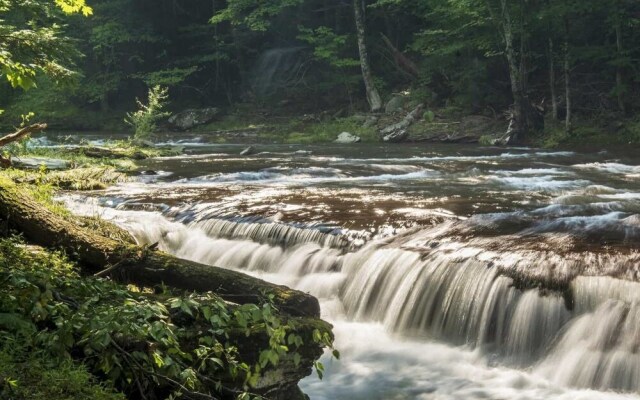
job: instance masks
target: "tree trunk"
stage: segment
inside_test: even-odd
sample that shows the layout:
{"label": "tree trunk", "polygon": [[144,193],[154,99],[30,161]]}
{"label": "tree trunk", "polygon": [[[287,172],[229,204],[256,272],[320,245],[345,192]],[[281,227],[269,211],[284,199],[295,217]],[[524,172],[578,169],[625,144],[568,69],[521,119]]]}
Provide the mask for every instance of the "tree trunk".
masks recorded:
{"label": "tree trunk", "polygon": [[78,261],[86,273],[108,275],[121,282],[137,284],[143,286],[165,285],[184,290],[211,291],[228,301],[240,304],[266,302],[265,295],[273,295],[273,302],[279,310],[293,316],[319,317],[320,310],[318,300],[313,296],[282,286],[277,285],[234,271],[180,259],[168,254],[117,241],[100,235],[93,231],[81,227],[70,218],[63,218],[36,202],[8,178],[0,177],[0,219],[7,221],[10,226],[20,231],[32,242],[46,247],[63,249],[68,255]]}
{"label": "tree trunk", "polygon": [[556,89],[556,78],[555,69],[554,54],[553,39],[549,38],[549,77],[550,93],[552,105],[552,117],[554,121],[558,121],[558,105]]}
{"label": "tree trunk", "polygon": [[514,48],[513,27],[508,7],[507,0],[501,0],[502,21],[502,25],[504,33],[506,55],[509,69],[511,87],[514,105],[513,109],[511,129],[511,136],[508,142],[516,142],[521,140],[527,132],[525,101],[520,73],[521,71],[518,67],[517,56]]}
{"label": "tree trunk", "polygon": [[24,127],[13,133],[0,138],[0,147],[4,146],[13,142],[17,141],[30,134],[41,132],[47,128],[47,124],[35,124],[25,127]]}
{"label": "tree trunk", "polygon": [[366,32],[365,23],[364,8],[362,2],[365,0],[353,0],[354,12],[359,53],[362,72],[368,102],[372,112],[378,112],[382,107],[382,101],[374,83],[370,67],[365,39]]}
{"label": "tree trunk", "polygon": [[571,88],[571,74],[569,42],[569,29],[570,25],[568,17],[565,17],[565,29],[564,52],[564,65],[563,65],[565,85],[565,98],[566,108],[565,125],[565,129],[567,133],[571,133],[572,127],[572,115]]}
{"label": "tree trunk", "polygon": [[[24,127],[13,133],[0,138],[0,148],[4,146],[17,141],[31,134],[43,131],[47,128],[47,124],[34,124],[29,126]],[[12,166],[12,162],[10,157],[5,158],[0,152],[0,168],[8,168]]]}

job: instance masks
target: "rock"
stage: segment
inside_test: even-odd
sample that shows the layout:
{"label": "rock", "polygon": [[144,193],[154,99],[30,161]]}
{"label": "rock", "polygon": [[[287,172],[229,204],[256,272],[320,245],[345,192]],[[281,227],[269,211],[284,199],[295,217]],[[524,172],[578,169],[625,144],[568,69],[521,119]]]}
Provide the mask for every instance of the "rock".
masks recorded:
{"label": "rock", "polygon": [[240,155],[243,156],[247,156],[252,154],[255,152],[255,148],[253,146],[249,146],[240,152]]}
{"label": "rock", "polygon": [[392,132],[382,137],[382,140],[385,142],[394,143],[398,143],[403,141],[407,139],[409,135],[409,133],[407,129],[401,129],[399,130],[395,130]]}
{"label": "rock", "polygon": [[63,170],[68,169],[72,166],[68,161],[59,159],[42,158],[38,157],[30,158],[21,158],[15,157],[11,160],[13,166],[18,168],[29,169],[38,169],[42,166],[46,167],[49,170]]}
{"label": "rock", "polygon": [[295,157],[296,156],[308,156],[313,154],[313,152],[312,151],[298,150],[293,153]]}
{"label": "rock", "polygon": [[189,109],[174,115],[169,118],[168,122],[173,128],[184,131],[191,129],[197,126],[207,124],[219,116],[220,112],[219,108],[211,107],[212,108],[194,109]]}
{"label": "rock", "polygon": [[334,143],[347,144],[360,142],[361,138],[348,132],[343,132],[338,135],[338,136]]}
{"label": "rock", "polygon": [[364,128],[369,128],[374,126],[378,123],[379,119],[379,117],[374,115],[371,115],[366,118],[362,126]]}
{"label": "rock", "polygon": [[154,176],[159,174],[156,171],[152,170],[146,170],[141,172],[142,175],[150,176]]}
{"label": "rock", "polygon": [[390,114],[397,112],[402,111],[406,101],[406,97],[401,95],[394,95],[387,103],[385,106],[385,113]]}

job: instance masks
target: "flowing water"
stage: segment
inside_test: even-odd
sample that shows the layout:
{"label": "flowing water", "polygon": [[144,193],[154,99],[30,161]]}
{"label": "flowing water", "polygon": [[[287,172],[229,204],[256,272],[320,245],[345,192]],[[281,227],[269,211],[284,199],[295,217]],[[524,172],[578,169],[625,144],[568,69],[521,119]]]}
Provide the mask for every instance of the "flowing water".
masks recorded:
{"label": "flowing water", "polygon": [[178,256],[247,273],[311,293],[320,299],[324,318],[334,324],[341,361],[325,357],[326,379],[307,378],[300,385],[313,399],[640,399],[640,283],[640,174],[640,160],[631,152],[550,151],[521,148],[490,148],[427,145],[387,146],[262,146],[258,155],[239,157],[240,146],[187,143],[187,155],[147,160],[142,169],[158,172],[139,176],[133,181],[93,194],[67,193],[61,198],[78,214],[101,215],[129,230],[141,244],[159,242],[161,248]]}

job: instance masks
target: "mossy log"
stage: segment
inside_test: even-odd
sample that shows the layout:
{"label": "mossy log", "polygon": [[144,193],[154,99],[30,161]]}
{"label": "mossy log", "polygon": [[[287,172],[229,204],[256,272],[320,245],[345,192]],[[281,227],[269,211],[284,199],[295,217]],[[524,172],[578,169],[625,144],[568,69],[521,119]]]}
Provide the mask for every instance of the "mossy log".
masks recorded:
{"label": "mossy log", "polygon": [[72,154],[83,155],[90,158],[104,158],[117,159],[128,158],[136,160],[142,160],[149,157],[146,153],[140,150],[135,150],[116,148],[111,148],[95,146],[81,146],[67,149],[67,152]]}
{"label": "mossy log", "polygon": [[169,254],[110,239],[83,227],[72,218],[59,216],[31,198],[26,192],[8,178],[0,176],[0,220],[4,220],[9,226],[23,233],[28,240],[45,247],[62,249],[72,258],[79,262],[86,273],[95,274],[109,270],[109,275],[121,282],[147,286],[165,285],[180,289],[198,291],[214,291],[223,299],[237,304],[258,303],[267,295],[273,296],[273,302],[281,312],[294,316],[320,317],[319,301],[311,295],[249,276],[239,272],[211,266],[177,258]]}

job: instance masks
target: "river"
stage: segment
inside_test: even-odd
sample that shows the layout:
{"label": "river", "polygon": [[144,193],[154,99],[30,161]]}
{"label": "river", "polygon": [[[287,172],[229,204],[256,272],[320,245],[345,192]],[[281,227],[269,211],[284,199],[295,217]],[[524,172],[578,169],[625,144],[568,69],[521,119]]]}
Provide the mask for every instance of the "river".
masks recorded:
{"label": "river", "polygon": [[636,283],[640,268],[640,160],[631,150],[599,151],[490,148],[456,145],[332,145],[318,146],[262,145],[253,156],[238,156],[243,146],[186,142],[186,155],[144,160],[140,176],[102,192],[64,194],[61,198],[77,214],[102,216],[129,230],[140,243],[160,242],[160,248],[184,258],[244,272],[311,293],[320,299],[323,317],[334,325],[341,361],[325,356],[325,380],[309,377],[300,384],[312,400],[497,399],[640,399],[640,284]]}

